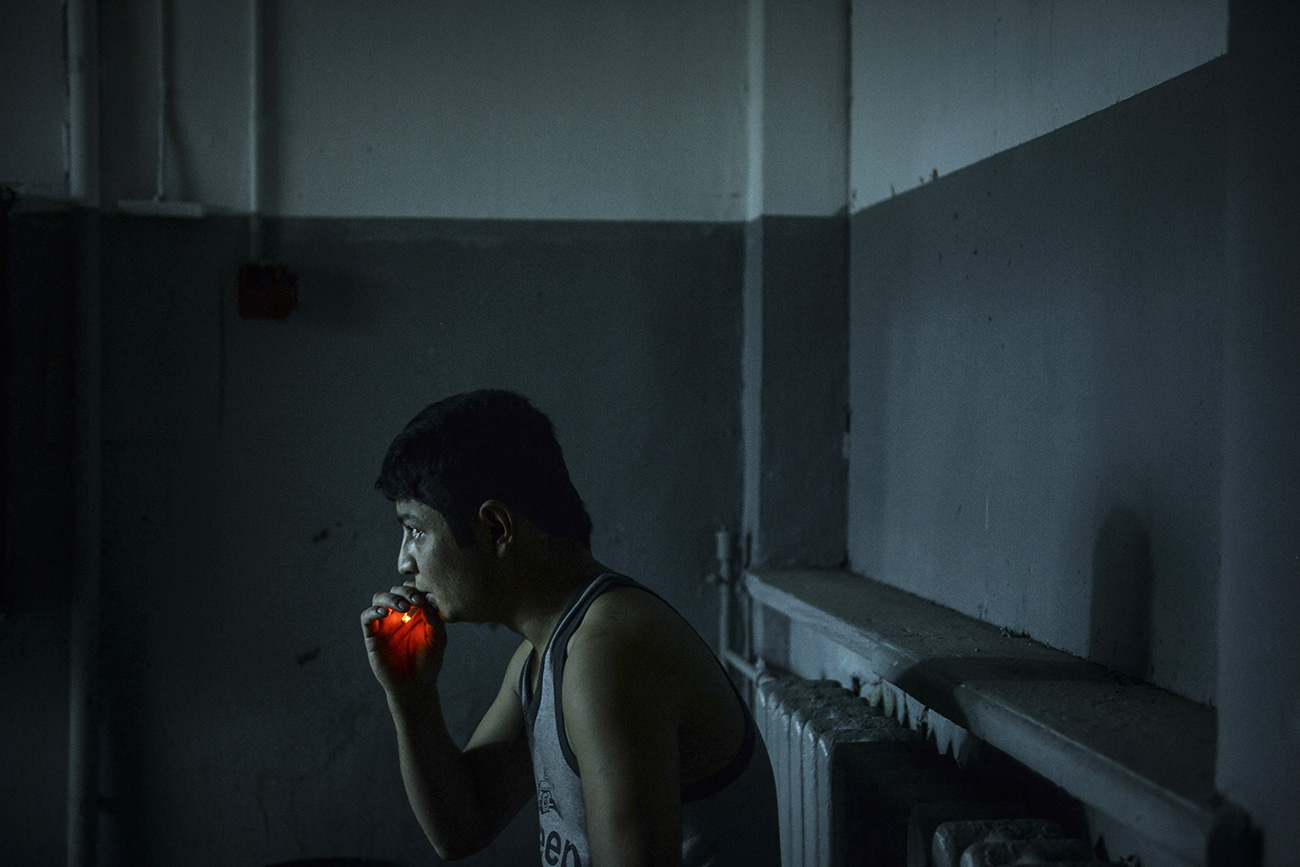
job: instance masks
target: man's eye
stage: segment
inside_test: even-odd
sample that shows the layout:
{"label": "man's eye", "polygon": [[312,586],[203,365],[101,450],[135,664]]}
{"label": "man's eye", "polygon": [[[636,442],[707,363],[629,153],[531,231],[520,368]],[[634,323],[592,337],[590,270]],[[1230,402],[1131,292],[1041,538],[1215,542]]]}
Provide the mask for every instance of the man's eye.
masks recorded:
{"label": "man's eye", "polygon": [[411,535],[411,537],[416,539],[420,538],[425,534],[420,530],[413,527],[409,527],[407,528]]}

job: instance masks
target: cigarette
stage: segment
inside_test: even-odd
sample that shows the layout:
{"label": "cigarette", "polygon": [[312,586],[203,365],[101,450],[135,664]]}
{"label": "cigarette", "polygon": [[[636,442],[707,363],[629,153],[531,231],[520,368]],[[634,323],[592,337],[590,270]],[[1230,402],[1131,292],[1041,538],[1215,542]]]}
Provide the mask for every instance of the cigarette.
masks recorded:
{"label": "cigarette", "polygon": [[412,616],[412,612],[407,612],[402,616],[401,620],[405,623],[410,621]]}

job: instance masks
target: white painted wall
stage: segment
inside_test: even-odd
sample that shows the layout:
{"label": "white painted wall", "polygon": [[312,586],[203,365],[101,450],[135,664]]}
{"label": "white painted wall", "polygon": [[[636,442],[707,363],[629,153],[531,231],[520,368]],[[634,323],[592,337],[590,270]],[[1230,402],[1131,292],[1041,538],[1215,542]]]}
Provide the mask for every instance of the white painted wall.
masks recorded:
{"label": "white painted wall", "polygon": [[941,176],[1058,128],[1158,84],[1227,52],[1227,0],[976,0],[919,3],[911,0],[853,0],[850,204],[856,211],[929,181],[935,171]]}
{"label": "white painted wall", "polygon": [[[1227,0],[1108,0],[1092,3],[1016,0],[918,4],[902,0],[853,0],[851,28],[852,109],[846,120],[843,67],[849,62],[841,3],[782,0],[563,0],[545,5],[496,0],[420,3],[403,0],[358,4],[334,0],[285,0],[267,5],[263,211],[272,215],[734,220],[762,214],[830,214],[843,205],[845,182],[856,210],[1086,116],[1225,52]],[[249,4],[168,0],[172,18],[167,198],[196,200],[219,212],[248,210]],[[49,0],[10,0],[0,14],[0,112],[13,134],[0,137],[0,179],[41,195],[65,194],[63,143],[66,105],[61,7]],[[153,196],[156,162],[156,8],[153,3],[102,3],[104,202]],[[761,22],[761,82],[746,69],[752,17]],[[751,92],[762,102],[752,131],[746,113]]]}
{"label": "white painted wall", "polygon": [[6,0],[0,7],[0,185],[15,189],[24,195],[55,198],[67,195],[64,134],[68,108],[66,72],[64,58],[63,5],[59,0]]}
{"label": "white painted wall", "polygon": [[[641,0],[613,3],[579,0],[534,4],[502,0],[451,0],[434,4],[398,0],[361,4],[336,0],[287,0],[266,4],[261,210],[270,215],[557,219],[742,220],[747,166],[745,139],[745,6],[742,0]],[[174,0],[173,120],[167,197],[201,201],[217,212],[248,210],[249,5]],[[153,191],[155,59],[150,5],[114,4],[105,50],[106,201],[151,196]]]}
{"label": "white painted wall", "polygon": [[759,122],[751,126],[751,203],[747,216],[751,219],[761,215],[824,216],[842,212],[847,198],[848,112],[848,5],[842,0],[751,0],[750,7],[760,12],[751,18],[750,50],[760,52],[751,64],[750,79],[759,90],[756,107]]}

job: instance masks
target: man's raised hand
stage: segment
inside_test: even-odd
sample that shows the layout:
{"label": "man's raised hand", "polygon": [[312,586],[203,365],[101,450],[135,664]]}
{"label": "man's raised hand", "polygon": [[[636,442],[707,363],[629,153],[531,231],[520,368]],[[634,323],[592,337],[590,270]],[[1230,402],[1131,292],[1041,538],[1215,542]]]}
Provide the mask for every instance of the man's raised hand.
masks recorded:
{"label": "man's raised hand", "polygon": [[370,664],[376,677],[388,693],[395,697],[418,692],[434,684],[442,664],[446,643],[446,629],[429,597],[409,584],[402,584],[374,595],[371,605],[362,612],[361,621]]}

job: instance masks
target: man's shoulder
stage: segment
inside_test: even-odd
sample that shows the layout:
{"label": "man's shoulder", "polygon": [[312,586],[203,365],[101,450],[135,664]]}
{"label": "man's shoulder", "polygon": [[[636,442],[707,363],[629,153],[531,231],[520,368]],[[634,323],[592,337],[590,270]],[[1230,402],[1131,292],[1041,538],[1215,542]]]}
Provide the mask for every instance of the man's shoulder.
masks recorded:
{"label": "man's shoulder", "polygon": [[[560,697],[571,742],[576,720],[580,729],[602,730],[615,721],[644,732],[643,726],[674,725],[682,691],[683,661],[679,643],[664,636],[673,630],[672,609],[645,591],[626,586],[607,591],[593,601],[568,641],[563,664],[563,684]],[[655,702],[648,708],[645,702],[647,682],[654,685]]]}
{"label": "man's shoulder", "polygon": [[607,648],[626,645],[659,644],[662,640],[692,629],[678,612],[651,591],[638,585],[615,586],[593,599],[573,637],[598,643]]}
{"label": "man's shoulder", "polygon": [[656,595],[639,586],[620,586],[604,592],[594,600],[568,643],[566,671],[585,672],[601,678],[609,676],[655,677],[663,686],[698,667],[711,663],[711,653],[687,621],[672,607]]}

